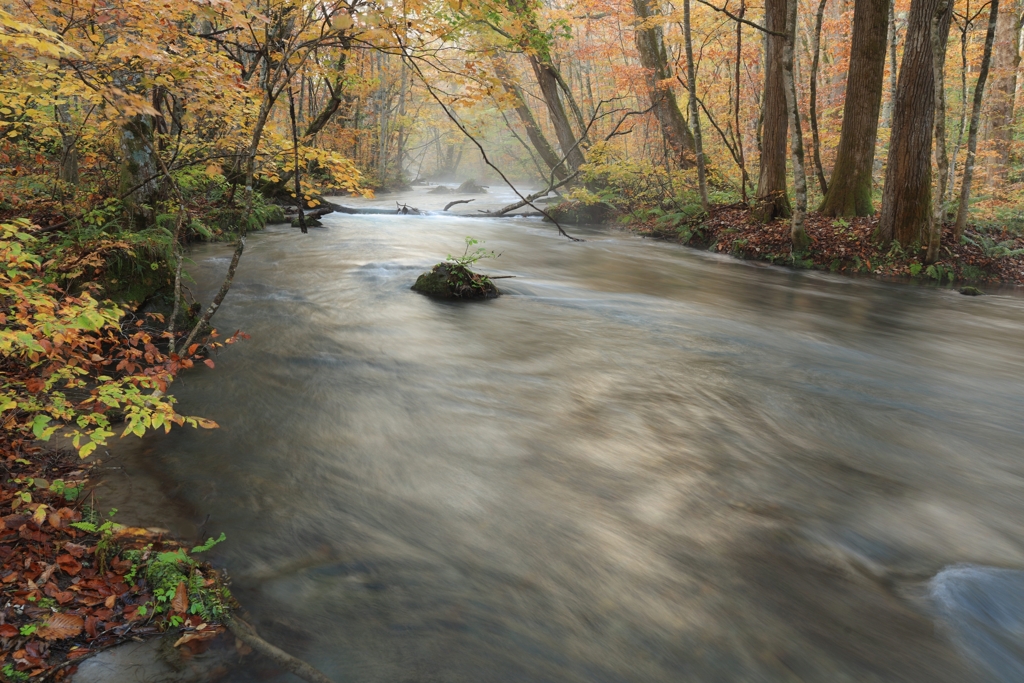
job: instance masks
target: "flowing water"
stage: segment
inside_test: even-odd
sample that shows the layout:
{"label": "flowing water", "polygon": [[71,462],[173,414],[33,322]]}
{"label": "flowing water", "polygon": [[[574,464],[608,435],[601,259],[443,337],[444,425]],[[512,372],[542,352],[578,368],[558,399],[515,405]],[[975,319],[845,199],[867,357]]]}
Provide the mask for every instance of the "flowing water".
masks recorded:
{"label": "flowing water", "polygon": [[[140,442],[138,460],[207,534],[228,533],[214,557],[234,574],[236,592],[262,634],[342,682],[482,681],[1008,681],[957,633],[956,609],[935,609],[928,581],[946,566],[963,563],[1012,569],[1024,567],[1024,300],[1007,294],[973,298],[948,290],[763,267],[643,239],[614,228],[576,229],[587,241],[572,244],[538,219],[474,219],[475,208],[500,205],[512,195],[499,192],[458,207],[467,217],[330,215],[307,235],[281,225],[251,236],[233,287],[215,321],[220,330],[252,335],[218,356],[216,370],[189,372],[176,387],[182,412],[215,419],[220,430],[180,430]],[[468,234],[502,255],[479,270],[516,277],[498,281],[506,296],[472,304],[436,302],[409,290],[417,275],[461,246]],[[195,292],[208,301],[227,265],[231,247],[213,244],[194,251]],[[361,204],[438,208],[449,200],[419,190]],[[233,671],[232,681],[286,680],[254,665]]]}

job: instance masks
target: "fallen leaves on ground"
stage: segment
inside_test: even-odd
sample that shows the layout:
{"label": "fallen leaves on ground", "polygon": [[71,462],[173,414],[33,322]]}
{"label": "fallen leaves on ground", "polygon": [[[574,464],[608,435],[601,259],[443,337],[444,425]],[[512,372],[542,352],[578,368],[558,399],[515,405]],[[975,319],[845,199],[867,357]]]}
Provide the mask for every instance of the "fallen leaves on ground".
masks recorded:
{"label": "fallen leaves on ground", "polygon": [[[877,216],[837,219],[812,212],[806,216],[805,227],[812,244],[807,254],[793,256],[791,247],[789,219],[763,224],[754,219],[749,208],[741,205],[715,207],[696,229],[689,225],[679,231],[660,226],[654,221],[632,226],[641,234],[668,239],[677,239],[686,243],[743,258],[802,268],[810,268],[850,274],[869,274],[886,277],[916,277],[925,281],[1024,284],[1024,254],[1012,254],[1016,250],[1024,250],[1024,238],[1006,230],[981,232],[969,225],[965,234],[968,241],[956,243],[951,226],[945,226],[938,260],[933,264],[923,264],[923,254],[878,244],[873,235],[877,226]],[[1010,255],[995,255],[995,246]]]}
{"label": "fallen leaves on ground", "polygon": [[[96,552],[100,536],[74,527],[89,511],[88,500],[79,494],[86,484],[87,470],[77,456],[48,455],[29,447],[13,453],[9,448],[1,448],[8,453],[5,461],[0,454],[0,464],[6,471],[0,486],[0,606],[0,665],[33,677],[61,681],[75,670],[71,662],[130,639],[157,635],[171,628],[168,619],[172,613],[181,618],[184,643],[206,640],[224,629],[218,624],[204,624],[198,615],[188,614],[189,600],[184,582],[175,591],[170,611],[154,615],[154,596],[141,571],[116,555],[105,562],[98,562]],[[183,546],[147,530],[125,527],[112,536],[120,550],[149,548],[152,553],[175,552]],[[62,483],[51,488],[51,481]]]}

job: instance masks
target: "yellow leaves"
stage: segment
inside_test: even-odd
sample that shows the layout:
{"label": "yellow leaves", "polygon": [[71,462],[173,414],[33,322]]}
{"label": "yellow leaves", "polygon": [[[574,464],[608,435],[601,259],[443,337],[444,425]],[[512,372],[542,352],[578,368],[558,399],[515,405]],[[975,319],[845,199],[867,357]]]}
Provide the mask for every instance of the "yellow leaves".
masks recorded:
{"label": "yellow leaves", "polygon": [[24,51],[35,56],[46,55],[58,58],[64,56],[80,55],[75,49],[65,44],[59,35],[49,30],[37,27],[17,19],[6,10],[0,9],[0,46],[7,51]]}
{"label": "yellow leaves", "polygon": [[47,512],[47,506],[40,504],[36,509],[32,516],[32,520],[38,525],[40,525],[46,520]]}
{"label": "yellow leaves", "polygon": [[347,13],[343,13],[333,19],[334,27],[340,30],[348,30],[353,24],[352,17]]}
{"label": "yellow leaves", "polygon": [[211,163],[206,166],[205,171],[206,175],[210,177],[214,177],[219,175],[223,175],[223,169],[220,165]]}

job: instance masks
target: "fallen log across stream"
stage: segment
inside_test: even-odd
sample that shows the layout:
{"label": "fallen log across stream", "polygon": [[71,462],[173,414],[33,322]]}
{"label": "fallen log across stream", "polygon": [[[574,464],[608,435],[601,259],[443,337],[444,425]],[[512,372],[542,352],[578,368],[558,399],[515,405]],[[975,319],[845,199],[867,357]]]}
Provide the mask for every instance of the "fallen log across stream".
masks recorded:
{"label": "fallen log across stream", "polygon": [[[352,215],[444,215],[486,217],[540,217],[544,215],[540,212],[518,213],[514,214],[510,212],[525,205],[521,203],[509,206],[494,212],[481,211],[476,214],[462,213],[453,213],[447,210],[454,204],[467,202],[473,200],[462,200],[458,202],[451,202],[442,210],[433,211],[420,209],[404,204],[397,204],[396,209],[389,209],[373,207],[351,207],[323,200],[320,207],[308,211],[304,211],[303,216],[308,220],[317,219],[334,212]],[[285,221],[293,221],[299,214],[291,209],[295,207],[288,207],[285,212]]]}

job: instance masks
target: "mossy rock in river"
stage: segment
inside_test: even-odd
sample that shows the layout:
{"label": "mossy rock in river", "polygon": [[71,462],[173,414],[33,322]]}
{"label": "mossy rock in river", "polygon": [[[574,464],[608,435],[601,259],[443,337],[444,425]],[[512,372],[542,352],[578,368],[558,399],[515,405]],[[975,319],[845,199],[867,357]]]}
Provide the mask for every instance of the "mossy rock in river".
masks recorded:
{"label": "mossy rock in river", "polygon": [[615,217],[617,210],[608,203],[600,202],[587,204],[578,200],[567,200],[546,209],[547,213],[557,221],[574,224],[603,223],[609,221]]}
{"label": "mossy rock in river", "polygon": [[493,298],[499,296],[500,292],[488,277],[471,271],[463,266],[450,263],[439,263],[429,271],[420,275],[411,289],[431,297],[441,299],[459,299],[468,300]]}

